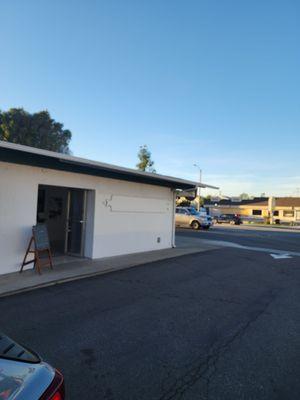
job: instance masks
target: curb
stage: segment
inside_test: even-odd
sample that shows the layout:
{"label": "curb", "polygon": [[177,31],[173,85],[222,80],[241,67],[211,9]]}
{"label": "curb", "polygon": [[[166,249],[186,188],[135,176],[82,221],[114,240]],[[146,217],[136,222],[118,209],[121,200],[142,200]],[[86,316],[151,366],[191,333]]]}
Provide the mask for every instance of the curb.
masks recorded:
{"label": "curb", "polygon": [[284,229],[289,231],[292,232],[300,233],[300,227],[296,227],[280,225],[271,225],[265,224],[267,225],[260,224],[244,223],[240,225],[243,226],[248,227],[246,226],[258,228],[275,229]]}
{"label": "curb", "polygon": [[216,250],[216,248],[211,249],[203,250],[196,250],[189,253],[179,255],[175,256],[167,257],[156,260],[143,262],[144,263],[138,263],[121,267],[109,268],[101,271],[97,271],[85,274],[78,275],[73,277],[69,277],[39,284],[30,286],[25,288],[17,289],[6,292],[0,294],[0,298],[3,298],[15,295],[32,291],[61,284],[83,279],[86,279],[91,277],[103,275],[121,271],[141,266],[155,263],[167,260],[170,260],[190,255],[205,253],[209,251]]}

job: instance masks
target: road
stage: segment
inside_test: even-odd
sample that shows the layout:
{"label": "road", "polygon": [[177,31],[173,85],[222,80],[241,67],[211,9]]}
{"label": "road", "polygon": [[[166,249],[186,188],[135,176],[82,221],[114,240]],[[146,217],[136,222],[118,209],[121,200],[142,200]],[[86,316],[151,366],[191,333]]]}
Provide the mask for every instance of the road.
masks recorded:
{"label": "road", "polygon": [[[209,400],[261,400],[298,399],[300,391],[300,270],[299,257],[275,260],[266,253],[230,248],[222,248],[153,263],[105,275],[67,283],[0,299],[1,329],[11,336],[36,350],[53,365],[62,370],[66,379],[67,399],[74,400],[84,399],[127,400]],[[292,236],[290,243],[283,234],[281,245],[295,249],[296,241]],[[271,247],[281,243],[276,234]],[[251,236],[249,240],[258,245],[258,239]],[[204,234],[211,237],[219,233],[209,232]],[[198,237],[202,237],[200,232],[191,232]]]}
{"label": "road", "polygon": [[177,229],[177,236],[188,237],[211,240],[223,241],[235,243],[245,246],[261,247],[266,248],[271,248],[286,251],[300,252],[300,231],[287,230],[283,230],[279,228],[256,228],[245,226],[215,225],[208,231],[195,231],[191,229]]}

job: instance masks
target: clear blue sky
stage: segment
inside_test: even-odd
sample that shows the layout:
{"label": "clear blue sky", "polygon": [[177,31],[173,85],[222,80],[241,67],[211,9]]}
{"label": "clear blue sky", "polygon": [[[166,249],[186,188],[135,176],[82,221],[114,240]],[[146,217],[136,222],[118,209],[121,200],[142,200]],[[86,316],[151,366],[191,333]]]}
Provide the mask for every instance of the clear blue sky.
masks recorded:
{"label": "clear blue sky", "polygon": [[238,195],[242,192],[284,195],[295,194],[300,185],[300,2],[296,0],[217,0],[150,0],[25,0],[1,0],[0,5],[0,108],[23,107],[31,112],[47,108],[54,118],[64,123],[73,133],[71,148],[75,155],[131,167],[136,166],[138,145],[147,144],[152,152],[158,172],[197,180],[198,174],[193,164],[198,162],[203,170],[203,181],[220,186],[224,194]]}

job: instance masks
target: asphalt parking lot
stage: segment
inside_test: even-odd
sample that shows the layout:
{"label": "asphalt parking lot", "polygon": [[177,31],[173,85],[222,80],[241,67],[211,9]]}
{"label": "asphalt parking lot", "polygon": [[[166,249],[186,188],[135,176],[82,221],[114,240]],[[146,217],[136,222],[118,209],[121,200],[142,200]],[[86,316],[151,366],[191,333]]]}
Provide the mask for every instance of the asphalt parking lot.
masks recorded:
{"label": "asphalt parking lot", "polygon": [[187,237],[211,240],[224,241],[246,246],[270,248],[286,251],[300,252],[300,230],[284,228],[275,228],[264,227],[257,228],[250,225],[245,225],[233,226],[226,224],[216,224],[208,231],[203,230],[195,231],[191,229],[177,229],[177,237]]}
{"label": "asphalt parking lot", "polygon": [[[66,379],[67,399],[145,400],[200,399],[298,399],[300,391],[300,258],[274,259],[268,253],[224,247],[219,249],[148,264],[127,270],[41,289],[0,299],[1,329],[9,335],[33,348],[64,373]],[[282,239],[281,243],[296,251],[296,238]],[[202,232],[180,231],[179,235],[197,235],[202,238]],[[281,241],[277,239],[269,244],[273,247]],[[212,231],[205,234],[212,236]]]}

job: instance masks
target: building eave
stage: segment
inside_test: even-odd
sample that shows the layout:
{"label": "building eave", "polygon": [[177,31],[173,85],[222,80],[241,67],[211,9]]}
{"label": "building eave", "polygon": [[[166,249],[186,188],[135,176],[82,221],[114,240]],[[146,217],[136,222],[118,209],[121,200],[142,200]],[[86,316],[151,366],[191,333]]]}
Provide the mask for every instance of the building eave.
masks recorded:
{"label": "building eave", "polygon": [[174,189],[187,190],[194,190],[199,186],[206,188],[211,186],[183,179],[126,168],[68,155],[30,147],[7,142],[0,141],[0,161],[11,163],[69,172],[74,173],[96,176],[107,178],[153,185],[167,187]]}

